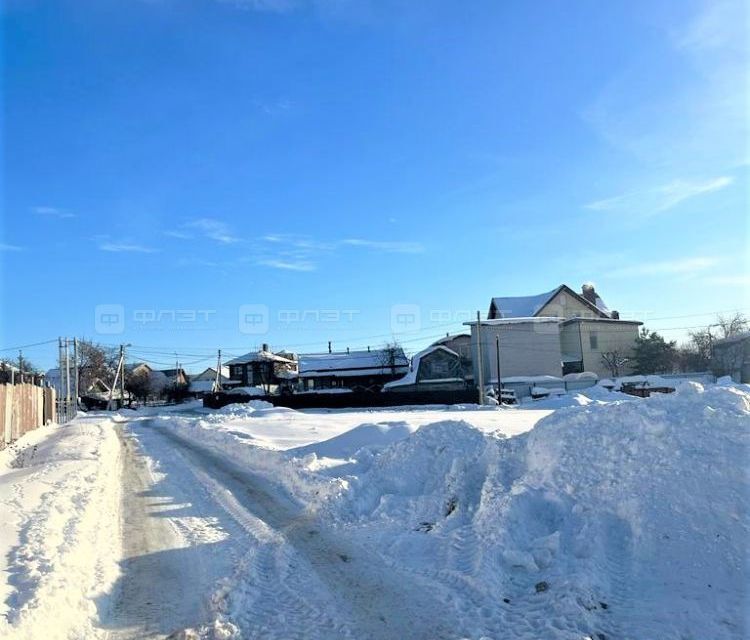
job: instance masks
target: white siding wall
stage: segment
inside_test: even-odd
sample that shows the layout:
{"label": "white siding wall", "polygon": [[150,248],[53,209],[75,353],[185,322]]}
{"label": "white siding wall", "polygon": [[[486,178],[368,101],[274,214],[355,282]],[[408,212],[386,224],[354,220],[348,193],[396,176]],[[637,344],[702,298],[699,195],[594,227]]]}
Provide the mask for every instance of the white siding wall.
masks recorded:
{"label": "white siding wall", "polygon": [[[626,356],[632,355],[639,329],[638,325],[622,322],[583,321],[573,322],[561,327],[561,346],[564,354],[581,356],[581,345],[583,349],[582,357],[584,370],[595,373],[601,378],[612,376],[611,372],[602,359],[602,353],[616,351]],[[628,375],[632,370],[631,365],[624,365],[620,371],[620,375]]]}
{"label": "white siding wall", "polygon": [[[559,325],[553,322],[535,323],[534,322],[491,325],[482,325],[481,329],[484,379],[485,383],[497,378],[496,335],[500,335],[500,377],[549,375],[560,376],[562,372],[561,367],[561,359]],[[472,352],[475,380],[478,381],[477,326],[472,325]]]}
{"label": "white siding wall", "polygon": [[558,317],[568,319],[576,317],[588,318],[597,317],[597,314],[589,307],[565,291],[560,291],[536,314],[537,316],[554,317]]}

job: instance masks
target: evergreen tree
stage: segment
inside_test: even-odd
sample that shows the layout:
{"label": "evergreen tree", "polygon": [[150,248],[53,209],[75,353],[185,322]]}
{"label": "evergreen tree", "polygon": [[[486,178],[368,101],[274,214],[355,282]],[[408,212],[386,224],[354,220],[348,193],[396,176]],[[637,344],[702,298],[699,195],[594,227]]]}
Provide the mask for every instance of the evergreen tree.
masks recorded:
{"label": "evergreen tree", "polygon": [[676,341],[667,341],[656,332],[643,328],[636,341],[633,357],[634,373],[639,374],[649,374],[668,373],[672,371],[677,357]]}

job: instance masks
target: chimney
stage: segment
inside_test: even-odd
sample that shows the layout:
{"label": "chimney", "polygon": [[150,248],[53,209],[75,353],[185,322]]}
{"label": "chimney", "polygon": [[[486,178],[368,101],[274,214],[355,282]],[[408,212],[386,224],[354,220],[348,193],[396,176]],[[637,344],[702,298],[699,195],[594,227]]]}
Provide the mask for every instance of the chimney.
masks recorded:
{"label": "chimney", "polygon": [[620,316],[619,311],[615,310],[612,310],[610,314],[611,319],[618,320],[620,319]]}
{"label": "chimney", "polygon": [[328,341],[328,353],[330,354],[332,351],[332,346],[331,341]]}
{"label": "chimney", "polygon": [[349,354],[350,354],[350,350],[348,346],[346,349],[346,353]]}
{"label": "chimney", "polygon": [[264,351],[268,352],[269,350],[269,346],[267,343],[263,343],[262,346],[262,351]]}
{"label": "chimney", "polygon": [[368,354],[370,351],[370,347],[368,344],[367,348]]}
{"label": "chimney", "polygon": [[582,297],[591,303],[591,304],[596,305],[596,300],[598,296],[595,290],[594,284],[586,283],[582,285]]}

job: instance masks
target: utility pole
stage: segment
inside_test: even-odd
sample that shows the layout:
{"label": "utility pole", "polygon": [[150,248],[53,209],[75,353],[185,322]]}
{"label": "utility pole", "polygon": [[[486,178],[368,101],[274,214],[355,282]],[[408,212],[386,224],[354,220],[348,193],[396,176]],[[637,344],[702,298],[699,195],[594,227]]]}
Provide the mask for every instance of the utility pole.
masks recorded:
{"label": "utility pole", "polygon": [[58,339],[58,381],[56,389],[56,400],[59,413],[63,413],[61,409],[62,405],[63,391],[63,377],[62,373],[63,359],[63,352],[62,339],[60,336]]}
{"label": "utility pole", "polygon": [[66,406],[69,410],[71,403],[70,371],[70,350],[69,339],[65,337],[65,364],[66,370],[65,377],[66,399]]}
{"label": "utility pole", "polygon": [[219,348],[217,356],[217,364],[215,380],[213,387],[213,391],[216,392],[221,390],[221,350]]}
{"label": "utility pole", "polygon": [[498,403],[502,405],[502,386],[500,370],[500,338],[499,333],[496,336],[496,367],[497,371],[498,393]]}
{"label": "utility pole", "polygon": [[478,375],[479,399],[479,405],[484,405],[484,383],[483,360],[483,354],[481,332],[481,316],[479,311],[477,311],[477,346],[478,368],[477,367]]}
{"label": "utility pole", "polygon": [[121,406],[124,406],[125,398],[125,369],[124,371],[125,363],[125,346],[121,344],[120,349],[120,355],[121,365],[122,369],[120,379]]}
{"label": "utility pole", "polygon": [[79,396],[79,369],[78,346],[78,341],[75,337],[73,341],[74,349],[74,386],[75,404],[76,410],[78,410]]}
{"label": "utility pole", "polygon": [[121,371],[123,364],[123,355],[124,349],[123,345],[120,345],[120,353],[114,381],[110,389],[109,399],[108,401],[107,410],[110,411],[112,410],[113,402],[113,396],[115,388],[117,387]]}

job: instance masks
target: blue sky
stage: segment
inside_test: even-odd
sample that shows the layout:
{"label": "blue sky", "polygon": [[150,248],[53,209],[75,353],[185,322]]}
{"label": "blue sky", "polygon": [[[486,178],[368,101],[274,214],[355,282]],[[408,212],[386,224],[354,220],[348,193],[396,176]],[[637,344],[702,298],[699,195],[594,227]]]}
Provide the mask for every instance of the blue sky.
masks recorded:
{"label": "blue sky", "polygon": [[[687,327],[710,322],[714,311],[748,310],[747,14],[742,2],[430,2],[338,0],[135,1],[59,2],[8,0],[4,10],[2,301],[2,348],[68,335],[135,344],[132,352],[202,365],[199,356],[219,346],[234,354],[264,342],[301,351],[382,343],[396,336],[412,352],[489,304],[490,296],[530,294],[592,280],[609,306],[679,339]],[[30,359],[52,365],[53,348],[28,349]],[[122,322],[97,323],[97,309],[122,311]]]}

